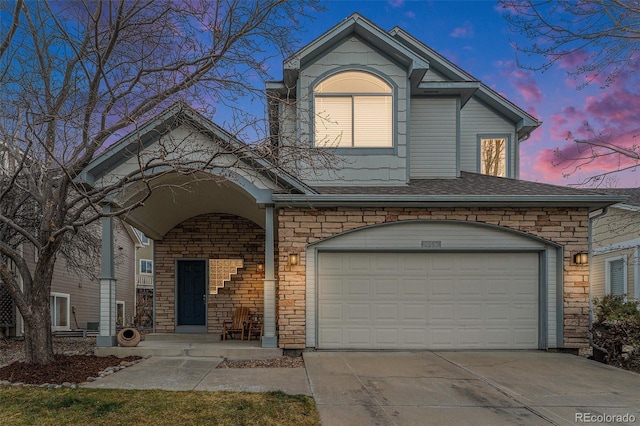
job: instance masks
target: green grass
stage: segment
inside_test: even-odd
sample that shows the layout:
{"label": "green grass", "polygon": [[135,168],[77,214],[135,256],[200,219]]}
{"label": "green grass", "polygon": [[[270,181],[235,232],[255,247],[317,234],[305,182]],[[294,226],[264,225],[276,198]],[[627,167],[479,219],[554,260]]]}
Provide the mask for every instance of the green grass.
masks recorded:
{"label": "green grass", "polygon": [[5,425],[176,425],[184,426],[191,425],[319,425],[319,419],[313,398],[301,395],[292,396],[281,392],[257,393],[225,392],[174,392],[155,390],[50,389],[32,387],[0,387],[0,424]]}

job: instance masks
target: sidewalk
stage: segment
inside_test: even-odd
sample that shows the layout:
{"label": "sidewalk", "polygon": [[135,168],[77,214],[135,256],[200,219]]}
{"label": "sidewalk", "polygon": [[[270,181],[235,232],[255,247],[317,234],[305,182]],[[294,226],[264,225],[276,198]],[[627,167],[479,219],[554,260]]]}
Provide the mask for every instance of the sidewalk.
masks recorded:
{"label": "sidewalk", "polygon": [[201,391],[232,391],[255,392],[282,391],[288,394],[300,394],[312,396],[305,368],[261,368],[217,369],[216,367],[224,358],[210,357],[186,357],[180,356],[166,357],[154,356],[139,363],[93,382],[81,385],[86,388],[135,389],[160,389],[174,391],[196,390]]}

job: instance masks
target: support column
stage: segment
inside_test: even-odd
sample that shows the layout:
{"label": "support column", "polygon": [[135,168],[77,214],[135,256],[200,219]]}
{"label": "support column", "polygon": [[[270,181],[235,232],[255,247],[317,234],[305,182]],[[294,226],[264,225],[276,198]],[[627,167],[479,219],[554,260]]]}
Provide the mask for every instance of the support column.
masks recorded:
{"label": "support column", "polygon": [[278,345],[276,331],[276,306],[275,287],[276,283],[275,274],[274,241],[274,206],[267,206],[265,214],[266,216],[265,242],[265,264],[264,295],[264,332],[262,340],[262,347],[269,348],[276,348]]}
{"label": "support column", "polygon": [[[99,308],[100,312],[99,321],[99,334],[96,340],[96,346],[106,347],[117,346],[116,337],[116,287],[114,253],[114,242],[113,221],[113,217],[104,217],[102,220],[102,235],[101,270],[99,281],[100,301]],[[104,213],[111,213],[111,206],[107,205],[102,208]]]}

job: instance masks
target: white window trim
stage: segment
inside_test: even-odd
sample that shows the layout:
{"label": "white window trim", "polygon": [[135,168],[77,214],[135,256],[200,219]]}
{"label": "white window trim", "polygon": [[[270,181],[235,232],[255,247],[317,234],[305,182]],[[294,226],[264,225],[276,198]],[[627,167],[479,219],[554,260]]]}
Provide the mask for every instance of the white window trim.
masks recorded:
{"label": "white window trim", "polygon": [[505,170],[505,177],[509,178],[512,177],[512,165],[510,160],[511,150],[511,134],[507,133],[478,133],[477,136],[477,172],[482,175],[482,140],[487,139],[505,139],[505,162],[504,166]]}
{"label": "white window trim", "polygon": [[[141,275],[153,275],[154,264],[152,259],[139,259],[140,261],[139,266],[139,270]],[[142,272],[142,263],[144,262],[150,262],[151,264],[151,272]]]}
{"label": "white window trim", "polygon": [[121,328],[126,326],[126,308],[125,301],[116,300],[116,310],[115,317],[117,322],[118,314],[118,306],[122,305],[122,324],[120,324]]}
{"label": "white window trim", "polygon": [[[52,330],[57,331],[61,331],[70,330],[71,317],[70,319],[71,309],[70,294],[65,293],[51,292],[49,297],[63,298],[67,299],[66,313],[67,321],[67,326],[58,326],[54,325],[54,322],[52,318]],[[55,315],[55,311],[51,313]]]}
{"label": "white window trim", "polygon": [[[313,96],[312,104],[313,106],[313,129],[312,134],[314,147],[321,148],[337,149],[346,152],[350,151],[359,152],[375,152],[379,150],[386,150],[395,149],[396,144],[395,135],[397,126],[396,105],[396,91],[394,85],[385,78],[369,70],[346,68],[337,72],[321,77],[310,91]],[[363,146],[356,143],[354,115],[354,97],[358,96],[382,96],[391,98],[391,126],[390,145],[386,146]],[[351,141],[350,145],[335,146],[329,145],[317,144],[316,135],[316,113],[316,102],[317,98],[332,98],[330,97],[346,98],[350,98],[352,112],[351,121]],[[345,72],[357,72],[370,75],[380,80],[390,88],[390,93],[365,92],[361,93],[341,92],[316,92],[316,87],[326,80]]]}
{"label": "white window trim", "polygon": [[611,268],[611,263],[616,261],[623,260],[623,294],[627,295],[628,291],[628,285],[627,254],[623,255],[612,257],[605,259],[605,294],[610,296],[611,292],[611,282],[610,278]]}

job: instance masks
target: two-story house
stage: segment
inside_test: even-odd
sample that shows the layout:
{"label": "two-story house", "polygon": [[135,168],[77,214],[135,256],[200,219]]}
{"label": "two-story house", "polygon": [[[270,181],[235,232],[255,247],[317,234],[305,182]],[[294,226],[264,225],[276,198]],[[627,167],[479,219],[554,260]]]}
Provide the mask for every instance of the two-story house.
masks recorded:
{"label": "two-story house", "polygon": [[[343,349],[512,349],[585,348],[588,344],[589,266],[574,263],[574,254],[587,251],[589,212],[622,199],[591,192],[519,180],[519,145],[542,123],[401,29],[386,31],[354,13],[283,62],[283,80],[267,83],[274,157],[244,151],[230,162],[241,143],[205,117],[178,103],[106,151],[85,169],[84,179],[94,185],[136,170],[136,152],[167,156],[162,148],[170,144],[213,145],[226,152],[225,166],[208,179],[201,173],[165,173],[143,206],[128,213],[126,219],[154,241],[155,331],[163,333],[197,332],[218,334],[237,306],[247,306],[264,319],[264,347]],[[332,160],[315,163],[295,159],[294,148],[326,152]],[[124,207],[139,198],[144,188],[133,184],[112,199]],[[99,344],[112,345],[112,332],[103,332]],[[100,283],[108,296],[111,283],[107,276]],[[102,312],[108,312],[110,303],[106,295]]]}
{"label": "two-story house", "polygon": [[611,188],[603,192],[630,197],[624,201],[611,206],[603,212],[597,212],[592,223],[592,242],[591,281],[592,297],[600,299],[606,295],[624,296],[631,299],[640,300],[640,188]]}

